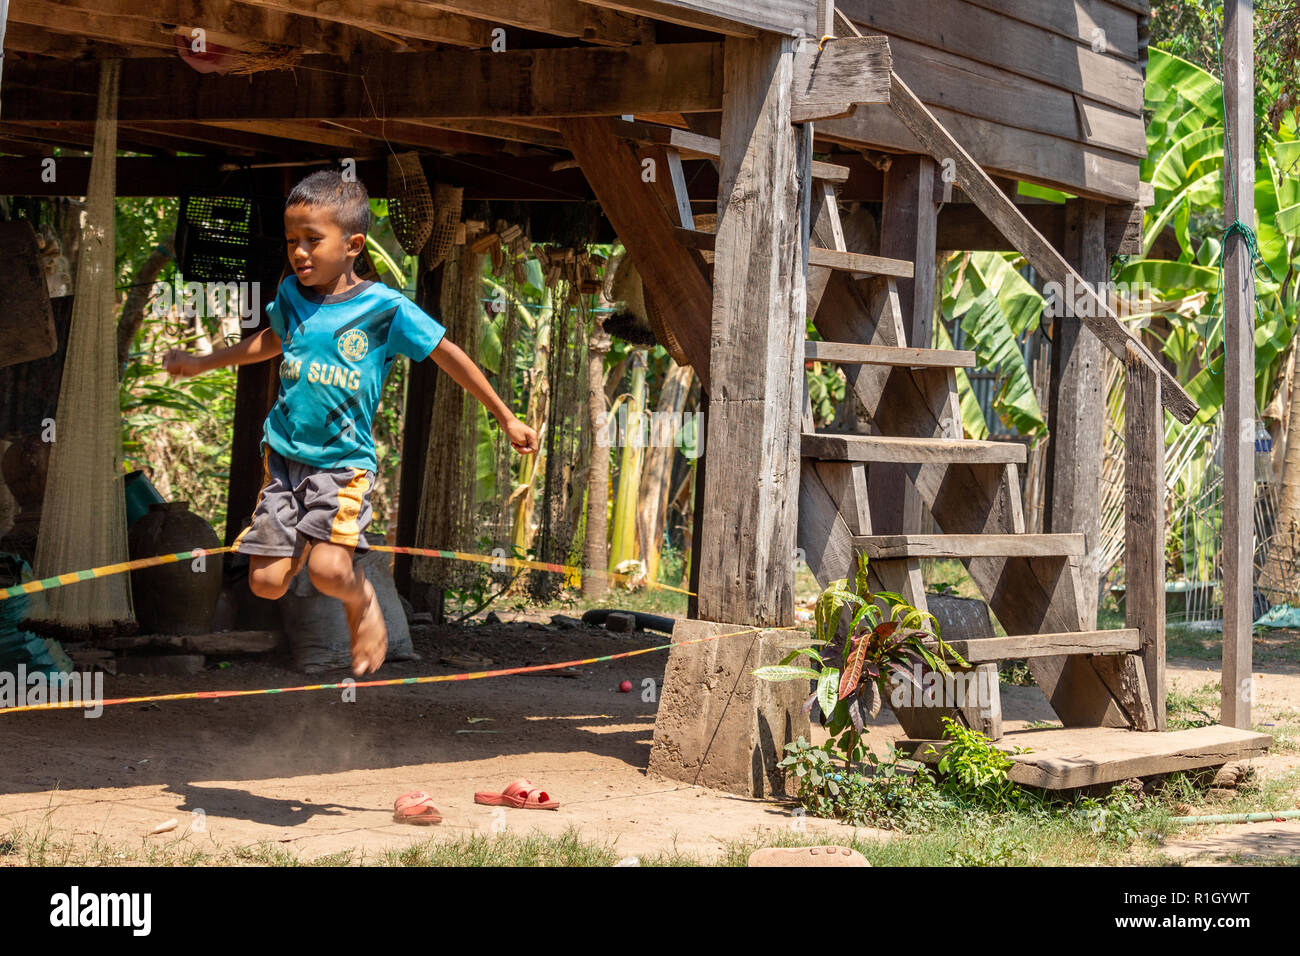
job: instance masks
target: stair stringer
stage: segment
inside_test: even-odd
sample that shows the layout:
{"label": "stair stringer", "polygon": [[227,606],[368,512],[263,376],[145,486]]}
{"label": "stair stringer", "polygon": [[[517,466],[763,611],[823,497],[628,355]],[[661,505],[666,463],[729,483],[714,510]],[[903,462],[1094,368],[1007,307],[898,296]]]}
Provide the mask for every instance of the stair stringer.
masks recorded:
{"label": "stair stringer", "polygon": [[[1084,630],[1077,590],[1077,570],[1065,559],[981,558],[963,562],[975,583],[1008,633]],[[941,529],[947,533],[1024,533],[1022,512],[1001,466],[937,464],[908,465],[905,471]],[[942,437],[952,432],[951,397],[945,377],[942,395],[934,388],[946,370],[894,368],[876,369],[845,369],[848,380],[872,417],[873,429],[883,434],[913,437]],[[1132,722],[1088,657],[1065,657],[1031,660],[1034,678],[1065,726],[1132,726]],[[827,340],[877,343],[876,324],[871,318],[889,307],[879,301],[887,287],[877,280],[856,289],[848,276],[832,275],[814,321],[820,335]],[[852,561],[851,542],[845,552],[848,566]]]}

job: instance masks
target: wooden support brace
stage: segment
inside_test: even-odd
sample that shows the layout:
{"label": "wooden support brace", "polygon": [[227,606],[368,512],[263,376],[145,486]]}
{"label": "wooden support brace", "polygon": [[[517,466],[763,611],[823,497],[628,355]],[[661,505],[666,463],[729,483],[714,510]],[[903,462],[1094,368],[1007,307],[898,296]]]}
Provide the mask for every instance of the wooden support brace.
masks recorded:
{"label": "wooden support brace", "polygon": [[822,41],[806,38],[795,53],[792,89],[792,122],[797,123],[850,116],[859,104],[889,103],[889,77],[893,66],[887,38],[880,36],[832,38]]}
{"label": "wooden support brace", "polygon": [[1161,383],[1138,355],[1131,351],[1126,366],[1127,375],[1125,417],[1125,571],[1126,583],[1125,610],[1127,626],[1138,629],[1142,638],[1141,658],[1147,692],[1154,715],[1154,729],[1165,730],[1164,464],[1164,424],[1160,398]]}
{"label": "wooden support brace", "polygon": [[1141,359],[1160,374],[1164,404],[1181,422],[1190,422],[1200,408],[1177,381],[1150,353],[1111,309],[1023,215],[1012,200],[970,156],[896,74],[891,77],[891,106],[894,112],[933,157],[940,161],[949,160],[954,164],[958,186],[1025,257],[1045,281],[1058,283],[1061,288],[1073,287],[1079,290],[1086,304],[1078,316],[1120,361],[1127,361],[1126,346],[1135,345]]}
{"label": "wooden support brace", "polygon": [[706,391],[710,389],[710,343],[713,294],[699,257],[673,239],[674,225],[654,185],[642,182],[640,162],[628,143],[615,137],[607,121],[593,117],[565,121],[560,126],[572,151],[615,230],[629,252],[645,284],[659,302],[674,304],[663,313]]}

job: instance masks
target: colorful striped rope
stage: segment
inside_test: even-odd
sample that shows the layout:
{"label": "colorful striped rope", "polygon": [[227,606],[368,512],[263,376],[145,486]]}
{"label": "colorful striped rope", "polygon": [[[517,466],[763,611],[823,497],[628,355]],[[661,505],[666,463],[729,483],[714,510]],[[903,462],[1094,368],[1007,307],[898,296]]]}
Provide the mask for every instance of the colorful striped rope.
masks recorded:
{"label": "colorful striped rope", "polygon": [[138,569],[173,563],[202,556],[220,554],[232,551],[231,546],[212,549],[199,549],[117,563],[79,571],[65,573],[4,588],[0,592],[0,600],[53,589],[67,585],[113,575]]}
{"label": "colorful striped rope", "polygon": [[[0,601],[26,594],[31,594],[110,575],[192,559],[204,555],[214,555],[232,552],[234,548],[227,546],[211,549],[199,549],[117,563],[90,569],[66,573],[0,589]],[[482,555],[448,550],[375,545],[370,548],[374,551],[468,561],[569,574],[587,574],[606,577],[615,581],[629,580],[632,576],[628,574],[500,556]],[[695,592],[656,582],[646,582],[647,587],[693,596]]]}
{"label": "colorful striped rope", "polygon": [[60,702],[0,708],[0,716],[24,711],[97,708],[123,704],[137,704],[184,700],[213,699],[322,690],[335,690],[453,682],[542,672],[624,659],[681,646],[704,643],[764,630],[795,630],[797,627],[748,627],[741,630],[597,657],[549,664],[445,675],[366,681],[355,681],[265,689],[192,692],[122,698],[99,701]]}

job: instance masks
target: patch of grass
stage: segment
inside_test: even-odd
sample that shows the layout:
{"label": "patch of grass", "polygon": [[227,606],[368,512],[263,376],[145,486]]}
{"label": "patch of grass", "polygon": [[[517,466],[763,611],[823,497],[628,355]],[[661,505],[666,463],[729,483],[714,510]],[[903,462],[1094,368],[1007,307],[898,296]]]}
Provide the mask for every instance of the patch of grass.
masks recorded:
{"label": "patch of grass", "polygon": [[619,861],[620,855],[611,844],[584,840],[577,829],[570,829],[558,836],[549,836],[537,833],[523,835],[510,832],[494,835],[475,834],[459,835],[451,839],[434,838],[405,848],[384,853],[380,862],[394,866],[591,867],[609,867]]}
{"label": "patch of grass", "polygon": [[1006,660],[999,663],[998,668],[999,683],[1017,686],[1034,686],[1035,682],[1029,667],[1027,660],[1018,659],[1016,660]]}
{"label": "patch of grass", "polygon": [[1180,682],[1172,681],[1166,692],[1166,705],[1167,725],[1169,730],[1176,730],[1210,726],[1219,722],[1218,714],[1221,691],[1219,682],[1203,685],[1189,691],[1184,689]]}
{"label": "patch of grass", "polygon": [[927,591],[938,593],[949,593],[956,597],[983,599],[982,595],[961,562],[955,559],[922,559],[921,564],[923,580]]}
{"label": "patch of grass", "polygon": [[[1166,657],[1182,657],[1194,659],[1218,661],[1222,659],[1222,631],[1218,628],[1197,627],[1171,620],[1166,627]],[[1300,631],[1259,628],[1254,632],[1252,657],[1256,664],[1282,663],[1287,664],[1300,664]],[[1123,613],[1118,610],[1113,599],[1108,596],[1098,612],[1098,628],[1103,629],[1122,628],[1126,626]]]}

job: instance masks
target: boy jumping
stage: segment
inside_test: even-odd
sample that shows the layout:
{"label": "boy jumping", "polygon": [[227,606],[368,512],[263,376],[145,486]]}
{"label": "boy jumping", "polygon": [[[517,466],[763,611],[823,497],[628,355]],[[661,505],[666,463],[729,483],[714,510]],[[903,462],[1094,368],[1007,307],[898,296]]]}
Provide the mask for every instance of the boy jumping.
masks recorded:
{"label": "boy jumping", "polygon": [[295,274],[284,279],[267,311],[269,327],[231,347],[201,356],[173,348],[163,358],[164,367],[172,376],[185,377],[213,369],[261,362],[283,354],[278,397],[263,429],[264,481],[251,522],[236,539],[234,550],[250,555],[250,587],[255,595],[274,600],[283,596],[305,560],[314,587],[344,603],[351,639],[352,669],[358,677],[378,669],[386,656],[387,633],[374,588],[353,565],[354,554],[367,548],[362,532],[372,516],[368,498],[377,465],[370,426],[391,364],[399,353],[417,362],[430,357],[450,377],[487,407],[519,453],[535,453],[538,435],[506,407],[474,362],[444,336],[445,327],[401,294],[380,283],[359,280],[354,268],[369,231],[369,196],[361,183],[345,181],[337,171],[320,171],[302,180],[287,197],[284,217],[288,257]]}

